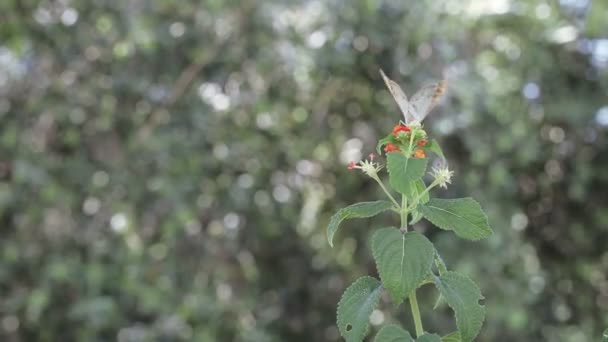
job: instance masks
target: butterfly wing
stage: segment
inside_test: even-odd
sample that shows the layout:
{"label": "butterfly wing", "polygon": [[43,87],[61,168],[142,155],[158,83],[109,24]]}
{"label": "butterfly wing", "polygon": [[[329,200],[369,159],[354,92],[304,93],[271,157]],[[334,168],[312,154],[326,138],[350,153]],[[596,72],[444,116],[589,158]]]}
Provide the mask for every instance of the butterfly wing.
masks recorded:
{"label": "butterfly wing", "polygon": [[381,75],[385,83],[391,94],[397,103],[404,117],[406,124],[414,120],[415,118],[411,113],[411,106],[408,100],[406,95],[398,84],[387,77],[385,73],[380,69]]}
{"label": "butterfly wing", "polygon": [[424,86],[418,91],[414,94],[409,102],[412,108],[411,112],[414,117],[416,121],[420,122],[424,119],[437,103],[440,97],[445,93],[447,87],[447,83],[444,79],[442,81]]}

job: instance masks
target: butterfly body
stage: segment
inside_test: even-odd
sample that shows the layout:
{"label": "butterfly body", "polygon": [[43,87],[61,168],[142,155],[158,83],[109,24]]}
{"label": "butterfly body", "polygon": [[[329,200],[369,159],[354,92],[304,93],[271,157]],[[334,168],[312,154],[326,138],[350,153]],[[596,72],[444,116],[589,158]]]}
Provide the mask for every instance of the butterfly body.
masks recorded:
{"label": "butterfly body", "polygon": [[416,122],[420,123],[434,107],[445,92],[447,88],[447,83],[445,80],[424,86],[413,95],[409,100],[404,92],[398,84],[386,76],[384,72],[380,70],[381,75],[391,94],[397,103],[404,117],[405,124],[410,124]]}

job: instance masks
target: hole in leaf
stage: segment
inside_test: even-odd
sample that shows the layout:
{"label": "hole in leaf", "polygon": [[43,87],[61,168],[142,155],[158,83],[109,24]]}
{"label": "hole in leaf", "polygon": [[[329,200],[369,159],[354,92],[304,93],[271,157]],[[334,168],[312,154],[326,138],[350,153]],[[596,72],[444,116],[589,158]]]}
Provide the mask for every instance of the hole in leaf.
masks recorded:
{"label": "hole in leaf", "polygon": [[485,304],[485,298],[484,298],[478,301],[478,303],[479,305],[484,306]]}
{"label": "hole in leaf", "polygon": [[346,331],[348,332],[352,330],[352,326],[351,324],[347,324],[346,327]]}

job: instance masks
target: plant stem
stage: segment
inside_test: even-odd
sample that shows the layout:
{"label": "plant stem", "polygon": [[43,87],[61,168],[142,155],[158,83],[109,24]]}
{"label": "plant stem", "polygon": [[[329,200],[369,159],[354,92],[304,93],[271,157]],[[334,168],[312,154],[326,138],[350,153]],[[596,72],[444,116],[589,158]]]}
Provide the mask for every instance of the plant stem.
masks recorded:
{"label": "plant stem", "polygon": [[385,193],[389,198],[395,206],[397,208],[401,207],[399,205],[399,204],[386,188],[380,179],[376,176],[377,177],[372,177],[380,186]]}
{"label": "plant stem", "polygon": [[408,211],[413,209],[419,202],[422,197],[438,184],[438,182],[437,181],[433,181],[424,191],[420,193],[412,203],[412,206],[406,209],[408,210]]}
{"label": "plant stem", "polygon": [[422,324],[417,300],[416,295],[416,290],[414,290],[410,293],[409,297],[411,309],[415,325],[416,336],[417,338],[421,336],[424,332]]}
{"label": "plant stem", "polygon": [[[415,325],[416,337],[420,337],[424,332],[423,328],[419,309],[416,296],[416,290],[414,289],[409,295],[409,299],[412,313]],[[403,233],[407,232],[407,219],[408,213],[407,198],[404,194],[402,197],[401,216],[401,228]]]}

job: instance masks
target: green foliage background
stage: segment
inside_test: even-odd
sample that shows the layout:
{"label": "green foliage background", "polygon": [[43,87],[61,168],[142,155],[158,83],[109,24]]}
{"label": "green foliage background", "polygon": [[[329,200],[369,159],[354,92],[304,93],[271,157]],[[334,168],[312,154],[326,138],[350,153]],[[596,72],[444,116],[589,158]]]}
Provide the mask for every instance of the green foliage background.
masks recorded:
{"label": "green foliage background", "polygon": [[[452,185],[441,197],[475,196],[487,212],[496,234],[480,243],[466,242],[422,222],[416,226],[438,246],[450,267],[475,278],[486,298],[487,318],[478,341],[597,341],[608,324],[608,212],[606,206],[608,187],[608,26],[608,5],[602,1],[481,0],[387,1],[165,1],[3,0],[0,7],[0,341],[338,341],[334,310],[342,292],[357,277],[375,272],[369,246],[370,220],[351,221],[339,233],[331,250],[324,234],[329,217],[338,209],[356,201],[382,199],[373,182],[345,167],[348,161],[373,151],[377,139],[387,134],[400,116],[377,71],[381,67],[410,93],[424,82],[444,76],[449,80],[448,96],[424,123],[430,134],[439,140],[456,175]],[[419,297],[426,328],[445,334],[455,327],[447,306],[431,311],[435,297],[423,291]],[[409,312],[397,310],[384,298],[381,305],[384,323],[400,321],[413,332]],[[375,228],[395,224],[388,214],[373,221]]]}

